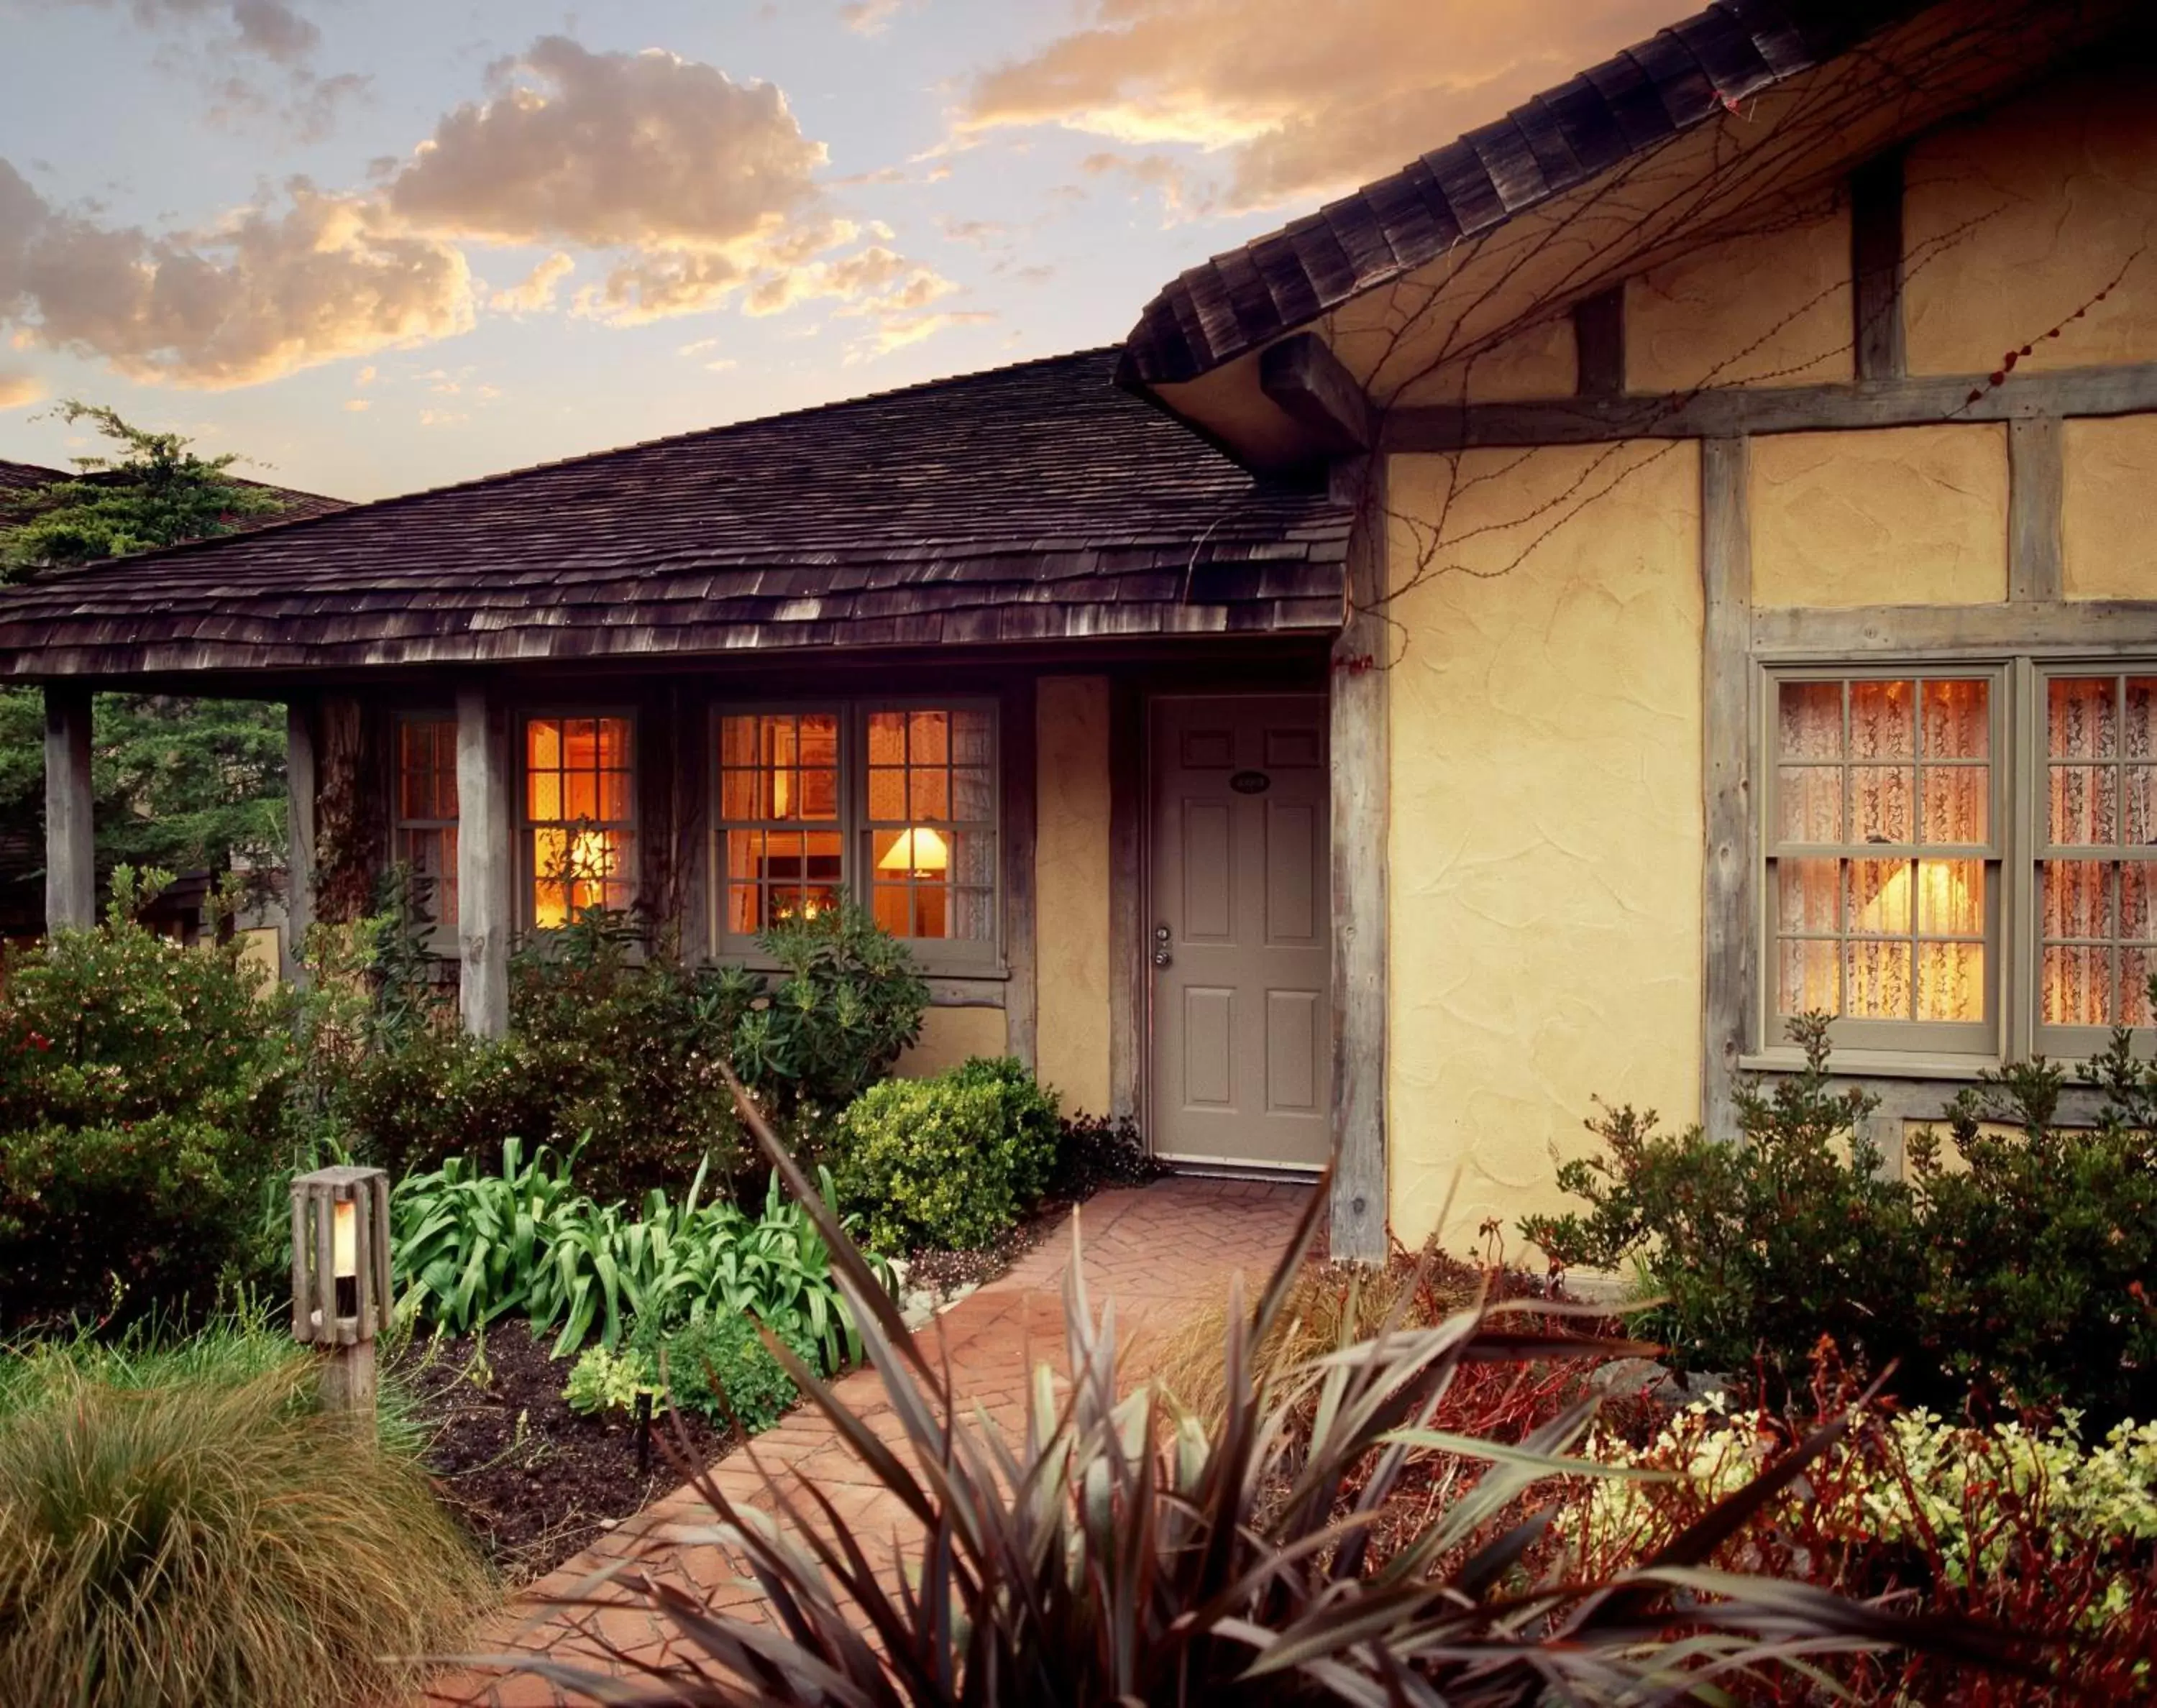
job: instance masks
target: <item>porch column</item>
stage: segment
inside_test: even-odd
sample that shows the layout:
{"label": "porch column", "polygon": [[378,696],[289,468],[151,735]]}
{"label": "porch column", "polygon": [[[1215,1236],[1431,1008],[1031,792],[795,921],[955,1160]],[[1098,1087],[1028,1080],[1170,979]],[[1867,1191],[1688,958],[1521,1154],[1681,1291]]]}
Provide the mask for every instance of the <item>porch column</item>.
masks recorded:
{"label": "porch column", "polygon": [[511,806],[509,737],[507,713],[484,688],[461,688],[457,696],[457,774],[459,820],[457,868],[461,957],[460,1010],[464,1029],[477,1037],[500,1037],[507,1032],[508,1021],[508,957],[514,918],[514,832]]}
{"label": "porch column", "polygon": [[311,704],[297,698],[287,704],[286,764],[288,841],[286,884],[286,923],[281,973],[286,982],[299,984],[305,980],[304,942],[315,918],[315,869],[317,842],[317,769]]}
{"label": "porch column", "polygon": [[46,924],[47,932],[93,926],[96,918],[95,874],[91,768],[91,695],[86,688],[55,685],[44,689],[45,733]]}
{"label": "porch column", "polygon": [[1372,456],[1337,465],[1335,491],[1358,507],[1347,564],[1349,618],[1333,650],[1330,668],[1331,874],[1332,906],[1331,1012],[1334,1068],[1332,1121],[1335,1150],[1330,1253],[1334,1259],[1380,1263],[1387,1257],[1388,1210],[1386,1149],[1387,886],[1389,743],[1385,622],[1377,604],[1384,586],[1385,516],[1383,457]]}

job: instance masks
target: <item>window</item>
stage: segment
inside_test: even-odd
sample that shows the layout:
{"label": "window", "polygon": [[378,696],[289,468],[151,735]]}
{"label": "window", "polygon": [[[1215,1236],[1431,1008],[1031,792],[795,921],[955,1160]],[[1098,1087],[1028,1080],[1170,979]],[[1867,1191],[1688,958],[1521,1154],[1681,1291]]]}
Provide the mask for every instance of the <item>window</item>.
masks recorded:
{"label": "window", "polygon": [[992,966],[997,955],[998,903],[995,714],[987,705],[861,706],[729,712],[718,718],[720,949],[729,954],[753,952],[755,937],[775,923],[827,909],[848,896],[867,905],[880,926],[911,943],[931,965]]}
{"label": "window", "polygon": [[[2145,988],[2157,962],[2157,913],[2150,896],[2157,863],[2157,675],[2062,673],[2044,680],[2044,793],[2039,831],[2039,1026],[2062,1031],[2040,1039],[2070,1053],[2087,1053],[2103,1028],[2153,1024]],[[2091,1029],[2077,1039],[2069,1029]]]}
{"label": "window", "polygon": [[2157,664],[2100,668],[2023,660],[1990,667],[1773,673],[1766,691],[1764,1042],[1779,1044],[1784,1019],[1816,1008],[1835,1015],[1842,1047],[1940,1056],[2088,1056],[2103,1047],[2113,1026],[2157,1026],[2147,991],[2157,964]]}
{"label": "window", "polygon": [[435,928],[437,937],[454,936],[457,923],[457,843],[459,815],[456,771],[456,724],[455,719],[427,714],[407,714],[397,723],[396,813],[393,857],[407,867],[412,874],[414,908]]}
{"label": "window", "polygon": [[727,716],[721,720],[721,815],[725,821],[726,935],[747,940],[784,920],[816,915],[836,905],[843,890],[843,833],[840,827],[840,718],[832,712]]}
{"label": "window", "polygon": [[1991,675],[1898,676],[1782,679],[1774,684],[1768,893],[1773,923],[1769,979],[1776,1033],[1784,1017],[1819,1009],[1841,1018],[1840,1041],[1855,1047],[1985,1051],[1997,1047],[1993,992],[2000,847],[1992,759],[1998,694]]}
{"label": "window", "polygon": [[565,926],[589,907],[626,909],[634,898],[635,827],[631,719],[621,716],[554,717],[533,717],[524,722],[525,796],[524,841],[533,926],[543,929]]}

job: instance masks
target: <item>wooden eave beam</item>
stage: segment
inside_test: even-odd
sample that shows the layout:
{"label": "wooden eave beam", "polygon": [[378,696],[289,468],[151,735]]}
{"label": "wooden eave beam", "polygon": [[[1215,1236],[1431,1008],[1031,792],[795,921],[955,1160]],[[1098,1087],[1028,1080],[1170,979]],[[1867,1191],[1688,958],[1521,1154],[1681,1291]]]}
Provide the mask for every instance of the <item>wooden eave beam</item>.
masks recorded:
{"label": "wooden eave beam", "polygon": [[1382,419],[1379,448],[1392,454],[1454,451],[1463,449],[1603,443],[1633,439],[1713,439],[1751,435],[2118,415],[2157,411],[2157,363],[2017,373],[1995,385],[1990,375],[1930,376],[1796,388],[1724,388],[1691,394],[1403,408],[1387,412]]}
{"label": "wooden eave beam", "polygon": [[1362,385],[1315,333],[1298,333],[1266,347],[1260,356],[1259,382],[1263,393],[1313,435],[1317,454],[1327,458],[1354,455],[1370,450],[1378,437],[1376,414]]}

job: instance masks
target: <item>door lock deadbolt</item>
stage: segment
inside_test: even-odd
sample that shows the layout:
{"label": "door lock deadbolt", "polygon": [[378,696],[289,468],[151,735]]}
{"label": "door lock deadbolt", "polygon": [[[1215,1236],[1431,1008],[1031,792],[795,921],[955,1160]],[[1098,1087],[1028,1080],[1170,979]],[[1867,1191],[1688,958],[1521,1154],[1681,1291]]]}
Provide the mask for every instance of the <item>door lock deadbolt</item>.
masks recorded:
{"label": "door lock deadbolt", "polygon": [[1155,927],[1153,962],[1157,968],[1166,968],[1172,964],[1171,934],[1170,927],[1164,923]]}

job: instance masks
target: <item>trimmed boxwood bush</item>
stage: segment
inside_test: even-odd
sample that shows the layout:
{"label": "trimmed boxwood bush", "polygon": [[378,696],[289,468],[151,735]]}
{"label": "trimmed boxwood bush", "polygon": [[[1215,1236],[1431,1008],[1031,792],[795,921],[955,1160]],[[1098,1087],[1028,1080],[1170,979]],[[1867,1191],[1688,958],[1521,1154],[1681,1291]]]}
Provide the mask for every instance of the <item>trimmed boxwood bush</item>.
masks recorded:
{"label": "trimmed boxwood bush", "polygon": [[1011,1058],[975,1058],[933,1079],[888,1081],[872,1088],[849,1108],[841,1124],[835,1180],[842,1210],[862,1217],[871,1246],[891,1253],[924,1248],[976,1249],[990,1244],[1038,1199],[1053,1166],[1058,1127],[1056,1098],[1038,1088],[1020,1064]]}

